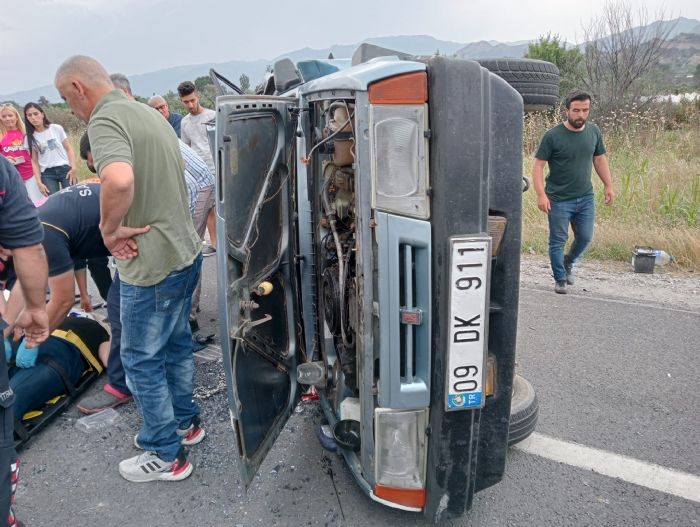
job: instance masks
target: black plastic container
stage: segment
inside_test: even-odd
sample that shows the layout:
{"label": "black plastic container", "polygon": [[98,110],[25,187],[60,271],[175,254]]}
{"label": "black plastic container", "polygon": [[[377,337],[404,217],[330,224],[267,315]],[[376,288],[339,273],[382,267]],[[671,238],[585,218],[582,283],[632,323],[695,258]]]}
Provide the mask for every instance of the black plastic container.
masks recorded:
{"label": "black plastic container", "polygon": [[635,273],[640,273],[653,274],[655,262],[655,252],[653,248],[645,246],[635,246],[633,254],[633,264]]}

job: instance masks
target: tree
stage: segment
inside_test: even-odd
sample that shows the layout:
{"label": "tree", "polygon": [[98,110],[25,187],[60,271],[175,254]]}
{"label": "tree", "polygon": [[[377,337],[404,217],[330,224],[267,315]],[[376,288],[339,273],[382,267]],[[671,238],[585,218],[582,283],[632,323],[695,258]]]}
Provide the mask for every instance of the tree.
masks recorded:
{"label": "tree", "polygon": [[548,33],[546,36],[541,36],[537,42],[529,44],[525,57],[547,61],[553,63],[559,68],[561,77],[560,84],[560,95],[565,95],[573,89],[582,85],[584,73],[583,62],[583,57],[580,51],[577,47],[571,47],[567,48],[566,43],[561,41],[560,35]]}
{"label": "tree", "polygon": [[244,73],[242,73],[239,78],[240,87],[243,92],[248,93],[249,93],[250,89],[250,80],[248,76]]}
{"label": "tree", "polygon": [[200,95],[200,101],[203,106],[210,108],[215,107],[216,93],[216,89],[211,78],[207,75],[195,78],[194,83],[195,87]]}
{"label": "tree", "polygon": [[211,85],[213,84],[211,79],[208,75],[204,75],[204,76],[197,77],[194,81],[195,88],[200,92],[204,90],[206,86]]}
{"label": "tree", "polygon": [[182,115],[187,115],[187,110],[182,103],[177,93],[171,90],[169,90],[166,94],[162,95],[169,105],[170,112],[171,111],[178,113]]}
{"label": "tree", "polygon": [[583,29],[585,42],[584,63],[586,71],[586,86],[596,98],[599,105],[605,109],[616,108],[631,100],[638,100],[642,92],[642,78],[658,64],[660,54],[675,25],[670,22],[663,23],[664,14],[662,10],[655,15],[658,22],[650,24],[647,10],[642,4],[637,8],[624,1],[608,0],[604,5],[599,16],[595,17]]}
{"label": "tree", "polygon": [[43,95],[39,97],[38,102],[39,106],[44,107],[48,106],[50,103],[50,101]]}

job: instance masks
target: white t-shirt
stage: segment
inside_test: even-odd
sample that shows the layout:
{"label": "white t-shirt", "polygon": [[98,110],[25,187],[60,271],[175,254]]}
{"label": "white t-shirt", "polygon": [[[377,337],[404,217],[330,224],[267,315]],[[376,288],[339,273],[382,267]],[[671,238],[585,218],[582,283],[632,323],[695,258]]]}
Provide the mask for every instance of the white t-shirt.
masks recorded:
{"label": "white t-shirt", "polygon": [[206,163],[209,169],[214,173],[215,171],[215,164],[211,152],[205,124],[215,119],[216,115],[215,111],[204,108],[202,112],[195,116],[189,113],[181,120],[181,140],[195,151]]}
{"label": "white t-shirt", "polygon": [[70,165],[66,151],[63,145],[63,143],[67,136],[62,126],[52,123],[44,132],[35,132],[33,136],[35,142],[33,148],[37,154],[41,172],[48,168]]}

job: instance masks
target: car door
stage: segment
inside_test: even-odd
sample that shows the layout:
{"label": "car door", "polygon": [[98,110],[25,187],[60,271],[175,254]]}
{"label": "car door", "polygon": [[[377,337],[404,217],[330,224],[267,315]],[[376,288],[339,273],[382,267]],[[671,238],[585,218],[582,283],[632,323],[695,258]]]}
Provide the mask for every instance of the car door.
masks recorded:
{"label": "car door", "polygon": [[296,380],[296,368],[301,351],[299,345],[303,340],[299,320],[298,288],[295,273],[295,247],[293,195],[295,122],[289,110],[295,99],[276,97],[226,96],[218,98],[216,124],[218,246],[217,254],[218,278],[219,328],[232,424],[238,446],[242,482],[248,487],[299,400],[300,388]]}

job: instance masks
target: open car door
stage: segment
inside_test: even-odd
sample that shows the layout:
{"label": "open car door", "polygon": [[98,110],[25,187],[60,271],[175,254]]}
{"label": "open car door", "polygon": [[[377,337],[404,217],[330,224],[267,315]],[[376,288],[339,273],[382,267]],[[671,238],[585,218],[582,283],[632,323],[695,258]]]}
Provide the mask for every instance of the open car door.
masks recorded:
{"label": "open car door", "polygon": [[209,71],[209,76],[217,92],[217,96],[228,95],[233,94],[244,95],[245,93],[242,89],[212,68]]}
{"label": "open car door", "polygon": [[296,380],[296,369],[300,353],[299,343],[303,342],[299,320],[298,288],[295,275],[293,205],[295,123],[289,108],[296,100],[281,97],[226,96],[217,98],[216,139],[217,173],[218,289],[220,335],[232,423],[238,446],[242,482],[248,487],[299,400],[300,388]]}

